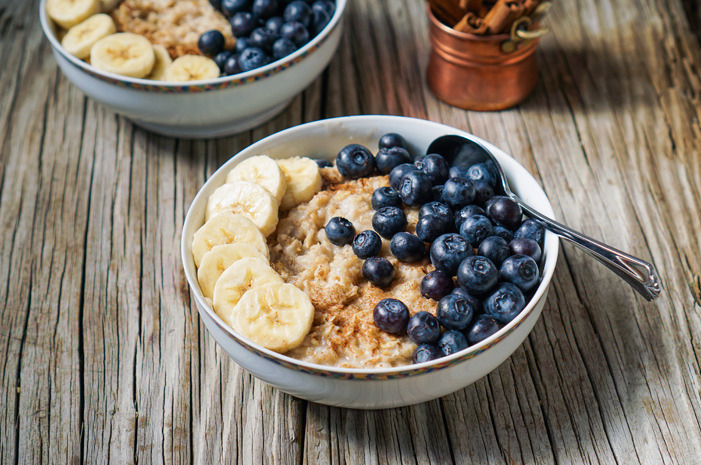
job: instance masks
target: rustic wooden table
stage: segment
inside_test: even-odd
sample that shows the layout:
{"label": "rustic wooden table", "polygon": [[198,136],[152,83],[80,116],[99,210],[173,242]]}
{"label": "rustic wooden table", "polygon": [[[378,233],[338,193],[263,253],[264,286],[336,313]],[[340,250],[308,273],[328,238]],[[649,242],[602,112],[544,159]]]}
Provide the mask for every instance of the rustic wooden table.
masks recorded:
{"label": "rustic wooden table", "polygon": [[[701,56],[697,32],[701,17],[696,0],[617,0],[557,2],[549,22],[554,31],[539,46],[540,82],[531,98],[514,110],[491,113],[464,112],[440,103],[428,91],[423,77],[428,51],[425,9],[420,0],[351,0],[342,44],[329,69],[273,121],[240,136],[208,141],[175,140],[150,134],[83,96],[60,74],[38,23],[37,1],[0,0],[0,303],[0,463],[310,463],[701,463]],[[478,383],[438,400],[408,408],[369,412],[325,407],[286,396],[251,377],[221,352],[200,321],[183,273],[178,252],[184,214],[198,189],[218,166],[248,144],[283,128],[319,118],[364,113],[400,114],[444,122],[475,133],[511,153],[537,177],[552,200],[558,217],[569,225],[657,264],[666,289],[659,301],[647,303],[606,269],[565,244],[544,313],[530,336],[508,361]]]}

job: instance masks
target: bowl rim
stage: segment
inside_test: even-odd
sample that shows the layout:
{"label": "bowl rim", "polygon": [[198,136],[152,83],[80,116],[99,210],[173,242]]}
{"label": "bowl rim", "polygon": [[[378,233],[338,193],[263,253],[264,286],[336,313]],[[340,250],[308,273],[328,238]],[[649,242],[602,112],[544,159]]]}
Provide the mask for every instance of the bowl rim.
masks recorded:
{"label": "bowl rim", "polygon": [[260,80],[283,71],[299,63],[325,43],[335,29],[340,26],[348,0],[334,0],[336,7],[333,15],[328,24],[313,38],[302,47],[291,54],[279,60],[274,61],[265,66],[249,71],[229,76],[215,78],[206,80],[192,81],[188,83],[177,83],[124,76],[100,70],[67,52],[56,37],[50,24],[56,25],[48,16],[46,9],[46,0],[41,0],[39,7],[40,24],[45,35],[54,50],[70,63],[93,77],[119,86],[149,91],[178,93],[189,92],[208,91],[239,86]]}
{"label": "bowl rim", "polygon": [[[229,170],[238,158],[273,139],[282,138],[320,126],[351,120],[376,120],[377,127],[388,120],[411,121],[445,130],[445,134],[454,134],[464,136],[483,146],[494,153],[500,161],[515,165],[523,171],[546,200],[548,208],[541,208],[542,212],[552,218],[555,216],[549,199],[538,182],[525,167],[505,152],[489,143],[465,131],[444,124],[417,118],[382,115],[357,115],[324,119],[301,124],[272,134],[242,149],[219,167],[199,189],[189,208],[183,224],[181,240],[181,258],[188,283],[197,303],[198,311],[203,311],[222,331],[228,337],[238,344],[271,362],[296,371],[329,378],[360,380],[381,380],[398,379],[432,372],[453,366],[476,356],[493,347],[515,331],[534,311],[537,305],[547,292],[556,266],[559,250],[559,239],[547,229],[543,250],[545,257],[541,282],[526,306],[514,319],[490,337],[457,353],[428,362],[388,368],[343,368],[302,361],[267,349],[247,339],[228,326],[207,303],[201,291],[198,283],[190,246],[191,237],[186,237],[187,225],[193,222],[195,206],[203,202],[207,186],[223,171]],[[192,262],[192,269],[186,264]]]}

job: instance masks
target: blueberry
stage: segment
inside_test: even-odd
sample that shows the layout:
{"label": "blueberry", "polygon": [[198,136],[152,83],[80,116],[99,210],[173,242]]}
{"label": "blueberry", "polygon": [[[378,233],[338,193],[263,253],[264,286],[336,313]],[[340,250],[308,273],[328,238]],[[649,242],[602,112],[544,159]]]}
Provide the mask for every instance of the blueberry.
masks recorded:
{"label": "blueberry", "polygon": [[298,22],[286,22],[281,26],[279,30],[280,36],[288,39],[292,41],[296,46],[300,48],[308,42],[310,38],[309,33],[306,27],[302,24]]}
{"label": "blueberry", "polygon": [[278,60],[283,58],[295,52],[298,48],[288,39],[284,38],[280,38],[273,43],[272,50],[273,59]]}
{"label": "blueberry", "polygon": [[460,235],[467,239],[473,247],[476,247],[486,238],[493,235],[493,225],[487,217],[480,215],[473,215],[465,220],[460,227]]}
{"label": "blueberry", "polygon": [[507,282],[505,283],[500,283],[484,302],[484,308],[486,312],[500,322],[506,324],[515,318],[525,307],[525,299],[523,294],[519,288],[513,284]]}
{"label": "blueberry", "polygon": [[432,198],[431,196],[432,201],[442,202],[442,193],[444,186],[442,185],[432,186]]}
{"label": "blueberry", "polygon": [[352,242],[355,235],[355,229],[352,223],[348,219],[341,217],[332,217],[325,227],[326,235],[331,243],[338,246],[343,246]]}
{"label": "blueberry", "polygon": [[325,10],[316,9],[312,10],[312,14],[309,27],[312,36],[316,36],[318,34],[329,24],[331,17]]}
{"label": "blueberry", "polygon": [[483,310],[482,301],[478,298],[472,295],[467,291],[458,285],[451,294],[459,296],[468,301],[468,302],[473,309],[473,317],[476,315],[481,314]]}
{"label": "blueberry", "polygon": [[253,3],[251,9],[252,12],[255,16],[264,20],[274,16],[278,13],[279,9],[278,0],[253,0]]}
{"label": "blueberry", "polygon": [[411,340],[418,344],[422,344],[426,343],[430,344],[434,344],[439,340],[441,331],[438,319],[430,313],[425,311],[419,311],[410,317],[407,326],[407,334]]}
{"label": "blueberry", "polygon": [[300,0],[296,0],[288,4],[285,8],[283,13],[283,17],[286,22],[296,21],[308,28],[311,20],[312,10],[308,3]]}
{"label": "blueberry", "polygon": [[429,215],[420,217],[416,225],[416,236],[424,242],[431,243],[442,235],[447,233],[451,228],[452,225],[450,221],[441,216],[435,215]]}
{"label": "blueberry", "polygon": [[438,237],[432,244],[430,248],[430,258],[432,263],[436,269],[446,272],[452,276],[456,274],[459,266],[462,261],[473,253],[472,247],[465,238],[457,234],[449,233]]}
{"label": "blueberry", "polygon": [[329,160],[323,159],[314,159],[314,160],[319,168],[328,168],[333,166],[333,165]]}
{"label": "blueberry", "polygon": [[498,267],[502,264],[503,261],[511,255],[509,243],[499,236],[489,236],[482,241],[479,245],[477,253],[478,255],[486,257]]}
{"label": "blueberry", "polygon": [[281,25],[285,23],[284,19],[280,16],[275,16],[268,19],[265,23],[265,27],[270,30],[279,37]]}
{"label": "blueberry", "polygon": [[371,205],[374,210],[378,210],[384,207],[389,206],[401,208],[402,202],[397,191],[390,187],[380,187],[374,191],[371,197]]}
{"label": "blueberry", "polygon": [[439,270],[434,270],[434,271],[427,273],[423,278],[420,284],[420,291],[423,297],[439,301],[448,295],[454,288],[453,278],[448,274]]}
{"label": "blueberry", "polygon": [[404,262],[413,262],[423,259],[425,252],[425,244],[416,236],[406,232],[399,232],[393,236],[390,242],[390,250],[397,259]]}
{"label": "blueberry", "polygon": [[395,271],[393,266],[386,258],[380,257],[370,257],[363,263],[362,270],[363,276],[375,285],[379,287],[384,287],[389,285],[393,280],[395,276]]}
{"label": "blueberry", "polygon": [[252,31],[249,37],[251,46],[253,47],[257,47],[263,50],[268,54],[272,52],[273,45],[278,38],[276,34],[272,31],[264,27],[258,27]]}
{"label": "blueberry", "polygon": [[422,172],[422,171],[409,171],[402,179],[398,189],[400,196],[405,204],[412,206],[427,203],[432,198],[432,185],[429,176]]}
{"label": "blueberry", "polygon": [[200,35],[197,43],[199,51],[206,56],[213,57],[215,56],[224,50],[225,42],[224,34],[217,30],[209,30]]}
{"label": "blueberry", "polygon": [[466,219],[470,217],[475,215],[479,215],[486,216],[486,212],[481,207],[474,205],[469,205],[456,212],[455,217],[455,226],[458,231]]}
{"label": "blueberry", "polygon": [[410,316],[409,310],[405,304],[399,300],[391,298],[381,300],[374,308],[373,315],[375,324],[383,331],[392,334],[401,334],[405,332]]}
{"label": "blueberry", "polygon": [[349,179],[356,179],[372,175],[375,171],[376,166],[374,158],[371,152],[364,146],[357,144],[350,144],[341,149],[336,158],[336,166],[341,175]]}
{"label": "blueberry", "polygon": [[241,11],[236,13],[231,17],[230,22],[231,27],[233,35],[237,37],[247,36],[258,26],[256,18],[249,12],[245,11]]}
{"label": "blueberry", "polygon": [[500,328],[499,322],[493,317],[487,314],[481,314],[476,317],[465,333],[467,340],[470,345],[474,345],[486,339],[497,332]]}
{"label": "blueberry", "polygon": [[436,315],[439,321],[446,329],[459,330],[465,329],[469,324],[475,312],[475,310],[468,300],[457,294],[450,294],[442,298],[439,302],[436,309]]}
{"label": "blueberry", "polygon": [[544,233],[545,231],[543,227],[535,221],[531,219],[526,219],[516,231],[514,235],[517,237],[521,237],[531,239],[537,242],[540,247],[543,248],[544,238]]}
{"label": "blueberry", "polygon": [[235,40],[237,41],[236,42],[234,48],[234,53],[238,54],[242,53],[245,49],[250,47],[251,46],[251,42],[249,38],[247,37],[240,37]]}
{"label": "blueberry", "polygon": [[227,75],[233,75],[241,72],[240,61],[240,54],[230,54],[225,63],[224,64],[224,73]]}
{"label": "blueberry", "polygon": [[467,257],[460,265],[458,269],[457,276],[458,283],[467,291],[476,295],[483,295],[492,289],[497,283],[499,275],[497,268],[488,258],[476,255]]}
{"label": "blueberry", "polygon": [[462,166],[451,166],[449,169],[449,178],[458,177],[467,179],[467,168]]}
{"label": "blueberry", "polygon": [[460,209],[473,202],[475,198],[475,190],[471,181],[463,178],[455,177],[457,178],[451,178],[446,181],[442,193],[442,198],[444,202],[454,209]]}
{"label": "blueberry", "polygon": [[514,255],[507,258],[502,264],[499,270],[499,276],[500,280],[512,283],[525,292],[530,291],[538,285],[539,277],[539,270],[536,262],[530,257],[526,255]]}
{"label": "blueberry", "polygon": [[376,156],[376,161],[378,169],[382,174],[388,174],[396,167],[402,164],[411,162],[411,158],[408,151],[401,147],[392,147],[388,148],[383,148],[379,150]]}
{"label": "blueberry", "polygon": [[496,187],[497,174],[496,169],[490,162],[482,162],[470,166],[467,171],[467,175],[468,179],[478,181],[476,180],[481,180],[487,182],[492,188]]}
{"label": "blueberry", "polygon": [[221,72],[227,74],[229,73],[225,73],[224,69],[226,61],[227,61],[232,54],[232,52],[228,50],[224,50],[216,55],[213,59],[218,66]]}
{"label": "blueberry", "polygon": [[487,202],[487,206],[486,210],[489,216],[495,223],[503,226],[510,230],[514,230],[520,225],[522,213],[520,206],[510,198],[505,196],[495,196]]}
{"label": "blueberry", "polygon": [[335,9],[335,3],[330,0],[316,0],[312,5],[312,10],[322,10],[326,12],[330,17],[334,15]]}
{"label": "blueberry", "polygon": [[495,195],[495,191],[489,184],[482,180],[478,180],[474,181],[471,181],[475,190],[475,194],[474,203],[481,205],[485,205],[488,200]]}
{"label": "blueberry", "polygon": [[358,258],[364,259],[375,256],[380,252],[382,244],[380,236],[372,230],[366,230],[355,236],[352,243],[352,247],[355,254]]}
{"label": "blueberry", "polygon": [[409,147],[407,142],[404,137],[399,134],[395,133],[387,133],[382,136],[379,140],[378,145],[380,149],[384,149],[394,147],[400,147],[408,151]]}
{"label": "blueberry", "polygon": [[509,230],[500,225],[495,225],[494,228],[494,235],[501,237],[507,241],[508,242],[509,242],[514,239],[514,234]]}
{"label": "blueberry", "polygon": [[397,166],[390,171],[389,176],[389,180],[390,186],[396,190],[400,189],[402,179],[407,173],[414,171],[419,171],[413,164],[404,163]]}
{"label": "blueberry", "polygon": [[434,360],[442,357],[443,355],[441,349],[437,345],[431,344],[421,344],[414,350],[412,358],[413,363],[422,363]]}
{"label": "blueberry", "polygon": [[453,220],[453,214],[451,209],[444,203],[437,201],[432,201],[423,205],[419,210],[419,218],[432,215],[441,217],[446,221],[452,224]]}
{"label": "blueberry", "polygon": [[391,206],[381,208],[374,213],[372,219],[372,225],[374,230],[381,236],[387,239],[392,239],[394,235],[406,229],[408,222],[405,214],[400,208]]}
{"label": "blueberry", "polygon": [[239,12],[246,11],[250,11],[251,5],[251,0],[221,0],[221,11],[225,16],[230,17]]}
{"label": "blueberry", "polygon": [[209,2],[215,10],[221,10],[222,0],[209,0]]}
{"label": "blueberry", "polygon": [[269,63],[269,58],[262,49],[255,47],[250,47],[242,52],[239,59],[239,65],[243,73],[266,65]]}
{"label": "blueberry", "polygon": [[438,342],[438,346],[444,356],[452,355],[468,347],[468,342],[465,336],[461,332],[454,330],[448,330],[442,334]]}
{"label": "blueberry", "polygon": [[515,237],[508,245],[511,255],[526,255],[531,257],[536,263],[540,260],[542,253],[541,248],[535,240],[523,237]]}
{"label": "blueberry", "polygon": [[429,154],[415,161],[415,166],[428,175],[432,185],[444,184],[448,178],[449,174],[449,166],[443,157],[437,154]]}

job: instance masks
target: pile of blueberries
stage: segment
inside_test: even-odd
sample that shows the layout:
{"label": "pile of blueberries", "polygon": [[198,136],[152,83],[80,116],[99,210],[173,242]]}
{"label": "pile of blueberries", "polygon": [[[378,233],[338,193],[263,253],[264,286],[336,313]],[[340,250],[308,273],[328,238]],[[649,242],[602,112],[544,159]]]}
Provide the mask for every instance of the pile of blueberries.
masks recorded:
{"label": "pile of blueberries", "polygon": [[[364,261],[362,275],[380,288],[390,285],[395,275],[394,267],[386,258],[378,256],[382,244],[381,237],[390,240],[390,251],[398,261],[416,262],[428,255],[435,268],[422,279],[420,289],[423,296],[438,301],[436,315],[423,311],[411,315],[405,304],[398,299],[384,299],[374,307],[374,321],[381,330],[391,334],[405,334],[418,345],[412,360],[419,363],[452,354],[489,337],[520,313],[539,284],[544,232],[543,227],[529,219],[523,221],[520,206],[504,194],[498,182],[497,168],[489,161],[468,166],[450,165],[441,154],[431,153],[413,161],[407,142],[400,134],[390,133],[380,139],[378,153],[374,156],[366,147],[356,144],[347,145],[337,154],[336,167],[346,180],[388,173],[390,187],[377,188],[372,194],[373,228],[357,234],[352,223],[343,217],[333,217],[325,227],[326,235],[334,245],[351,244],[355,254]],[[403,205],[420,207],[416,234],[406,233],[407,221]]]}
{"label": "pile of blueberries", "polygon": [[199,37],[198,47],[202,54],[213,58],[219,67],[223,75],[231,75],[259,68],[293,53],[318,34],[329,22],[335,11],[335,1],[329,0],[210,0],[211,4],[229,19],[233,34],[237,38],[234,50],[225,50],[225,39],[221,32],[214,30],[207,31]]}

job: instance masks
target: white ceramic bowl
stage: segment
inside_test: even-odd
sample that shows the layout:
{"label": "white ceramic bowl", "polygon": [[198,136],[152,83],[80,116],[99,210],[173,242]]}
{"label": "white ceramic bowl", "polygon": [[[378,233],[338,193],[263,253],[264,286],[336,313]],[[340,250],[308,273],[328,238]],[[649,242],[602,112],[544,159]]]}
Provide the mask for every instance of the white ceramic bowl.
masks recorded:
{"label": "white ceramic bowl", "polygon": [[204,184],[192,203],[184,223],[181,250],[185,273],[202,319],[215,339],[234,361],[260,379],[296,397],[330,405],[366,409],[376,409],[409,405],[440,397],[469,385],[489,373],[510,356],[524,340],[535,324],[543,308],[558,254],[558,238],[548,231],[544,244],[545,261],[542,280],[534,296],[527,306],[514,320],[488,339],[461,352],[427,363],[388,369],[344,369],[303,362],[275,353],[247,340],[226,325],[206,303],[198,283],[191,248],[193,234],[203,224],[207,200],[211,193],[224,182],[229,171],[244,159],[260,154],[281,158],[297,155],[333,160],[339,149],[351,142],[363,144],[374,151],[381,135],[390,132],[400,133],[408,140],[414,153],[423,154],[431,141],[445,134],[459,134],[481,143],[495,154],[503,167],[514,191],[529,204],[553,218],[553,210],[545,194],[535,179],[519,163],[499,149],[467,133],[445,125],[418,119],[392,116],[351,116],[318,121],[294,127],[272,135],[248,147],[229,160]]}
{"label": "white ceramic bowl", "polygon": [[341,36],[346,0],[336,0],[336,10],[328,25],[306,45],[287,57],[255,70],[231,76],[184,84],[178,84],[125,77],[98,70],[65,51],[56,37],[56,26],[46,13],[45,0],[40,1],[40,19],[42,28],[51,45],[54,56],[61,70],[72,83],[88,96],[132,120],[135,124],[161,134],[178,137],[201,138],[215,137],[241,132],[263,123],[281,112],[297,94],[310,85],[329,63],[337,48]]}

